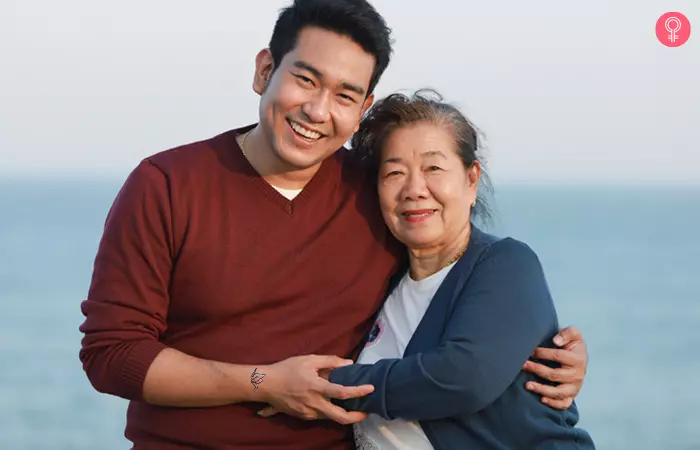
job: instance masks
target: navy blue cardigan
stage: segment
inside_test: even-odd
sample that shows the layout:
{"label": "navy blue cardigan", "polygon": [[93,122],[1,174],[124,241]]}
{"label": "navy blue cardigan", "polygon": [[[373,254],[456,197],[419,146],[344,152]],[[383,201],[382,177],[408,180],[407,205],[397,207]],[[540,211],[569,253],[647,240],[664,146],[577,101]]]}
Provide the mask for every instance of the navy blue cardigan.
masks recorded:
{"label": "navy blue cardigan", "polygon": [[[331,382],[349,386],[372,384],[376,391],[363,398],[334,401],[345,409],[377,414],[386,419],[417,420],[436,450],[516,449],[520,450],[551,449],[595,449],[589,434],[575,427],[579,417],[576,405],[564,411],[553,409],[541,403],[539,396],[524,389],[527,380],[544,381],[520,369],[537,346],[552,347],[551,340],[559,328],[556,312],[539,259],[526,244],[510,238],[500,239],[473,227],[468,249],[440,286],[405,351],[402,359],[383,359],[374,364],[357,364],[335,369],[328,378]],[[404,273],[399,273],[392,283],[391,291]]]}

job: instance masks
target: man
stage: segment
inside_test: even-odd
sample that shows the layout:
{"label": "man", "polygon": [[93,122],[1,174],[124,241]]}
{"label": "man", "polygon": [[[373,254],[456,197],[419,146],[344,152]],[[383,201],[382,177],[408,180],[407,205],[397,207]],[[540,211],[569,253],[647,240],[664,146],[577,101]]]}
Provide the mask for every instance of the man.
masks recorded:
{"label": "man", "polygon": [[[390,32],[380,15],[365,0],[298,0],[280,14],[268,48],[257,54],[253,88],[260,96],[259,123],[149,157],[131,173],[110,210],[96,259],[88,298],[82,305],[84,337],[80,357],[91,383],[99,391],[130,399],[125,433],[136,449],[230,448],[350,449],[353,445],[348,424],[364,419],[361,413],[342,410],[329,400],[364,396],[372,392],[372,386],[345,387],[328,383],[319,375],[351,361],[382,302],[389,277],[397,267],[398,248],[381,219],[373,183],[359,167],[343,163],[344,145],[373,101],[373,90],[391,58]],[[538,392],[549,396],[553,407],[566,408],[579,390],[586,364],[585,346],[574,329],[562,333],[567,350],[541,349],[538,356],[565,364],[560,370],[535,365],[533,370],[561,386],[537,385]],[[285,413],[266,419],[255,414],[266,403]],[[322,421],[298,420],[328,418]]]}

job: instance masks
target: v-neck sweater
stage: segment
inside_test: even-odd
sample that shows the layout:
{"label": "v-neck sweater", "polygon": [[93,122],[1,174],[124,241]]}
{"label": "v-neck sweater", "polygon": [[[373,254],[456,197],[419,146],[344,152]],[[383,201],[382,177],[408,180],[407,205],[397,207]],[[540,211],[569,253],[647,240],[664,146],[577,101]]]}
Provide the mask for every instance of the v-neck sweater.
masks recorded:
{"label": "v-neck sweater", "polygon": [[206,140],[161,152],[142,161],[128,177],[110,209],[96,257],[88,297],[82,304],[84,337],[80,357],[91,383],[100,391],[130,399],[125,433],[137,449],[213,448],[300,449],[352,449],[351,429],[328,421],[305,422],[282,414],[267,420],[255,414],[260,404],[238,404],[214,408],[167,408],[145,403],[142,398],[143,381],[150,365],[160,351],[168,346],[196,357],[237,364],[269,364],[297,355],[314,354],[356,357],[361,342],[380,307],[389,277],[396,268],[396,244],[381,218],[374,183],[362,168],[346,161],[344,148],[326,160],[300,194],[290,201],[268,184],[249,164],[235,139],[252,125]]}

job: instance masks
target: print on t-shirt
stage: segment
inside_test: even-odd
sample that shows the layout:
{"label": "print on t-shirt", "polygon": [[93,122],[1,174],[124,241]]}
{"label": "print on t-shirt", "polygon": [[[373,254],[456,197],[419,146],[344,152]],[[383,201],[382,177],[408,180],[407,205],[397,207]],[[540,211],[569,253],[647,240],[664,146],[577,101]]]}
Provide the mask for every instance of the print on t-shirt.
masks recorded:
{"label": "print on t-shirt", "polygon": [[378,318],[372,328],[369,334],[368,340],[365,346],[366,348],[371,346],[378,341],[380,337],[383,333],[385,327],[383,321],[379,318]]}

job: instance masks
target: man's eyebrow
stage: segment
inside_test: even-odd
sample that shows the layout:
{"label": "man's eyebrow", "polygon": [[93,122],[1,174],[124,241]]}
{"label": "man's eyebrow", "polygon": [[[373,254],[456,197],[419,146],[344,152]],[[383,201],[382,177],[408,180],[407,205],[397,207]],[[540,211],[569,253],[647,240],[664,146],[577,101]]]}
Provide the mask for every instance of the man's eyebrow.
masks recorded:
{"label": "man's eyebrow", "polygon": [[[322,81],[324,77],[321,71],[312,65],[303,61],[295,61],[293,65],[299,69],[305,70],[313,74],[317,78]],[[355,84],[347,82],[342,82],[341,85],[342,89],[354,92],[360,95],[365,95],[366,91],[361,87]]]}
{"label": "man's eyebrow", "polygon": [[324,79],[323,78],[323,75],[320,70],[319,70],[313,66],[303,61],[295,61],[293,65],[297,68],[304,70],[305,70],[311,73],[320,80]]}
{"label": "man's eyebrow", "polygon": [[341,86],[344,90],[348,90],[356,93],[363,96],[365,95],[365,90],[361,87],[351,83],[346,82],[342,82]]}
{"label": "man's eyebrow", "polygon": [[401,163],[402,161],[402,159],[398,157],[393,157],[395,158],[388,158],[382,161],[382,164],[393,163]]}

